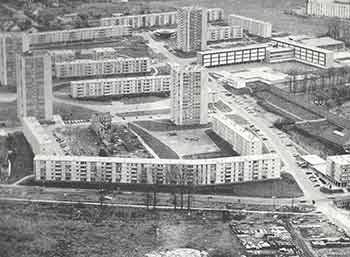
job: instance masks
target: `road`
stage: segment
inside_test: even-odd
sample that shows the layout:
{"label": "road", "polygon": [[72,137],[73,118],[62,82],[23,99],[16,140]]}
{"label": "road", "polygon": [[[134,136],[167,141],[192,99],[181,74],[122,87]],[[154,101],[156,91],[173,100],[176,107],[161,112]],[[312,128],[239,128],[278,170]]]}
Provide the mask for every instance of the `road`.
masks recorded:
{"label": "road", "polygon": [[[0,197],[0,201],[18,202],[25,203],[60,204],[75,205],[100,206],[102,202],[82,201],[72,201],[54,200],[32,199],[22,198]],[[314,212],[308,213],[292,212],[270,211],[248,210],[237,210],[221,208],[199,208],[195,207],[190,210],[197,211],[213,211],[222,212],[222,211],[246,213],[267,214],[274,214],[295,215],[299,215],[301,216],[310,215],[312,216],[320,214]],[[148,208],[153,210],[153,206],[130,204],[119,204],[104,202],[103,205],[105,206],[116,207],[133,208],[146,209]],[[160,210],[174,210],[174,206],[161,206],[157,205],[155,209]],[[184,207],[183,210],[187,210]],[[179,210],[181,208],[176,208]]]}
{"label": "road", "polygon": [[148,45],[154,52],[163,54],[168,60],[168,61],[170,64],[174,64],[187,65],[197,61],[197,59],[195,58],[181,58],[176,56],[168,51],[169,50],[164,47],[165,46],[164,42],[154,40],[150,35],[150,32],[144,32],[140,34],[143,38],[149,42]]}
{"label": "road", "polygon": [[284,164],[282,169],[288,173],[292,174],[298,184],[303,191],[305,199],[309,201],[315,200],[315,207],[325,215],[333,222],[344,229],[350,234],[350,215],[337,208],[333,205],[332,200],[327,198],[329,195],[324,194],[310,182],[304,170],[297,165],[290,147],[286,147],[285,143],[277,133],[275,129],[271,128],[272,125],[270,121],[266,120],[257,113],[249,113],[241,104],[237,103],[235,99],[232,96],[226,95],[228,92],[218,83],[211,83],[208,85],[214,88],[218,93],[217,97],[246,119],[261,131],[268,140],[269,145],[271,146],[280,157]]}

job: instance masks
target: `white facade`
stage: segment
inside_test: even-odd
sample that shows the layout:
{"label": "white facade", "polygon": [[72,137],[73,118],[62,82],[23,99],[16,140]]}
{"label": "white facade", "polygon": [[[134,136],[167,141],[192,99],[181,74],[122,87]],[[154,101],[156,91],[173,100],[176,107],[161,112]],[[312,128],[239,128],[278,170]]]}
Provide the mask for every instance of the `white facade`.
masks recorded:
{"label": "white facade", "polygon": [[286,47],[268,47],[266,51],[266,62],[269,63],[275,63],[282,62],[291,61],[295,60],[294,48]]}
{"label": "white facade", "polygon": [[272,41],[276,47],[294,48],[294,56],[297,61],[301,62],[318,67],[323,68],[331,68],[334,64],[334,52],[329,50],[311,46],[306,44],[300,43],[290,39],[287,37],[283,37],[279,38],[273,38]]}
{"label": "white facade", "polygon": [[166,93],[170,92],[170,75],[165,75],[161,76],[130,77],[121,78],[101,79],[92,80],[71,81],[71,96],[74,98],[91,98],[105,96],[119,96],[133,94],[156,93]]}
{"label": "white facade", "polygon": [[184,52],[193,52],[198,51],[205,50],[207,46],[207,11],[205,8],[189,7],[183,7],[178,9],[177,14],[177,48]]}
{"label": "white facade", "polygon": [[348,1],[322,0],[307,0],[306,9],[307,15],[321,16],[336,17],[340,18],[349,19],[350,17],[350,4]]}
{"label": "white facade", "polygon": [[231,25],[241,26],[244,29],[248,31],[248,33],[259,36],[265,38],[271,38],[272,34],[272,24],[270,23],[242,16],[233,14],[232,14],[228,16],[228,23]]}
{"label": "white facade", "polygon": [[224,19],[224,10],[221,8],[209,8],[207,11],[207,18],[208,22],[219,21]]}
{"label": "white facade", "polygon": [[266,50],[269,44],[252,44],[250,45],[231,48],[218,49],[214,49],[203,51],[197,53],[197,63],[205,67],[212,67],[237,64],[253,62],[260,62],[265,60],[266,54]]}
{"label": "white facade", "polygon": [[339,186],[349,187],[350,185],[350,154],[345,155],[329,156],[327,159],[327,163],[326,174]]}
{"label": "white facade", "polygon": [[36,180],[51,181],[77,181],[96,182],[100,181],[116,183],[180,184],[193,184],[197,185],[230,183],[265,179],[280,178],[280,167],[281,163],[279,157],[275,154],[266,154],[264,155],[257,155],[210,159],[193,160],[175,159],[140,159],[109,157],[71,156],[36,155],[34,161],[34,171]]}
{"label": "white facade", "polygon": [[130,26],[135,29],[138,28],[144,28],[156,26],[163,26],[176,25],[176,12],[165,12],[161,13],[152,13],[148,14],[130,15],[121,15],[114,17],[100,18],[100,26],[108,26],[121,25]]}
{"label": "white facade", "polygon": [[23,129],[23,133],[26,139],[30,145],[34,154],[36,155],[41,154],[54,155],[59,154],[63,154],[61,149],[57,142],[56,142],[54,137],[50,134],[48,134],[35,117],[24,117],[22,120]]}
{"label": "white facade", "polygon": [[208,124],[208,74],[206,70],[200,66],[174,66],[172,70],[171,79],[172,79],[171,96],[171,115],[173,122],[177,125]]}
{"label": "white facade", "polygon": [[30,45],[56,44],[57,43],[66,43],[82,41],[100,40],[104,39],[108,39],[116,37],[131,36],[132,34],[132,30],[130,26],[105,26],[103,27],[96,27],[76,29],[66,30],[51,31],[32,33],[33,34],[28,34]]}
{"label": "white facade", "polygon": [[239,39],[243,38],[243,31],[242,27],[238,26],[210,26],[209,25],[207,35],[208,33],[208,41],[218,41],[222,40]]}
{"label": "white facade", "polygon": [[37,54],[28,52],[17,56],[17,109],[17,114],[20,120],[24,117],[33,116],[40,120],[53,120],[53,104],[52,81],[52,66],[50,54]]}
{"label": "white facade", "polygon": [[70,62],[57,63],[55,66],[55,76],[58,78],[87,77],[92,76],[105,75],[122,74],[143,73],[147,73],[151,71],[150,66],[150,59],[147,57],[142,57],[138,58],[118,58],[114,59],[92,60],[77,60]]}
{"label": "white facade", "polygon": [[27,36],[23,33],[0,33],[0,85],[8,85],[16,88],[16,81],[17,77],[16,72],[16,55],[21,54],[29,50],[29,42]]}
{"label": "white facade", "polygon": [[248,155],[263,154],[263,144],[261,139],[247,127],[238,124],[233,120],[228,118],[221,115],[213,115],[212,118],[212,130],[218,135],[233,146],[234,151],[241,155]]}

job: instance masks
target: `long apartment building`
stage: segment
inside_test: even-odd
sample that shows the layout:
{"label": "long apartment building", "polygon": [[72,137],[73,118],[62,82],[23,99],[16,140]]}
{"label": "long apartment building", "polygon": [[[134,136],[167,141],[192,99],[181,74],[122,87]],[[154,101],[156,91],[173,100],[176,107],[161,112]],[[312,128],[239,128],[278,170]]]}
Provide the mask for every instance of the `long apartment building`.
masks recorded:
{"label": "long apartment building", "polygon": [[233,14],[230,14],[228,18],[228,22],[230,25],[239,26],[243,27],[243,29],[247,30],[249,34],[251,34],[259,36],[265,38],[271,38],[272,34],[272,24],[270,23],[259,20],[254,19],[247,17],[242,16]]}
{"label": "long apartment building", "polygon": [[151,71],[150,66],[150,59],[147,57],[141,57],[139,58],[120,58],[112,59],[94,60],[90,60],[84,59],[67,62],[57,63],[55,66],[55,76],[58,78],[72,78],[87,77],[96,76],[111,75],[120,74],[147,73]]}
{"label": "long apartment building", "polygon": [[349,187],[350,185],[350,154],[345,154],[347,155],[328,156],[327,161],[326,172],[329,178],[338,186],[345,187]]}
{"label": "long apartment building", "polygon": [[17,77],[16,72],[16,58],[17,54],[21,54],[29,50],[29,41],[27,37],[24,33],[0,33],[0,84],[9,86],[16,87],[16,81]]}
{"label": "long apartment building", "polygon": [[[145,14],[126,15],[120,14],[113,17],[105,17],[100,19],[100,26],[108,26],[123,25],[130,26],[135,29],[142,28],[157,27],[177,25],[177,11],[172,11],[170,12],[151,13]],[[208,22],[220,21],[224,19],[224,10],[221,8],[208,8],[207,11],[207,18]]]}
{"label": "long apartment building", "polygon": [[161,76],[128,77],[122,78],[100,79],[91,80],[73,81],[71,83],[71,96],[74,98],[96,98],[106,96],[112,96],[135,95],[139,94],[162,93],[170,93],[170,87],[171,75],[163,75]]}
{"label": "long apartment building", "polygon": [[30,145],[35,156],[36,155],[40,154],[47,155],[63,155],[63,153],[55,139],[51,134],[47,133],[38,120],[34,117],[24,117],[22,119],[23,133],[26,139]]}
{"label": "long apartment building", "polygon": [[72,181],[95,182],[101,181],[113,183],[133,183],[162,184],[192,184],[196,185],[219,184],[278,178],[280,177],[280,167],[281,163],[279,157],[275,154],[265,154],[263,155],[254,155],[223,158],[194,160],[176,159],[140,159],[109,157],[73,156],[43,155],[36,155],[34,161],[34,171],[36,180],[47,181]]}
{"label": "long apartment building", "polygon": [[245,46],[230,48],[218,49],[214,49],[203,51],[197,53],[197,63],[205,67],[213,67],[227,65],[264,61],[266,54],[266,50],[269,44],[253,44]]}
{"label": "long apartment building", "polygon": [[183,125],[206,124],[208,123],[208,73],[204,68],[197,65],[190,65],[188,66],[173,66],[171,74],[171,120],[177,125]]}
{"label": "long apartment building", "polygon": [[348,19],[350,18],[350,1],[346,0],[307,0],[306,3],[306,11],[307,15],[320,16],[335,17],[339,18]]}
{"label": "long apartment building", "polygon": [[235,39],[239,39],[243,38],[243,28],[239,26],[209,26],[208,29],[207,33],[208,39],[207,39],[209,42],[214,41],[218,41]]}
{"label": "long apartment building", "polygon": [[241,155],[248,155],[263,154],[263,143],[261,139],[253,132],[248,128],[237,123],[233,120],[227,117],[220,115],[212,116],[212,130],[218,135],[230,144],[232,145],[234,151]]}
{"label": "long apartment building", "polygon": [[304,63],[322,68],[331,68],[334,64],[334,52],[329,50],[304,44],[290,39],[287,37],[282,37],[278,38],[273,38],[272,41],[275,46],[280,47],[290,48],[294,49],[294,56],[295,60]]}
{"label": "long apartment building", "polygon": [[37,118],[39,120],[53,120],[53,104],[52,81],[52,67],[51,58],[48,53],[37,54],[32,52],[27,52],[22,55],[17,55],[16,73],[17,75],[17,115],[20,120],[24,117],[32,116]]}
{"label": "long apartment building", "polygon": [[177,14],[177,36],[176,45],[178,49],[184,52],[193,52],[198,51],[205,50],[207,46],[207,9],[198,7],[183,7],[178,9]]}
{"label": "long apartment building", "polygon": [[111,26],[95,27],[64,30],[50,31],[33,33],[28,35],[30,44],[31,46],[51,44],[66,43],[76,42],[83,41],[104,40],[119,37],[128,36],[132,36],[132,28],[129,26],[119,25],[121,26]]}
{"label": "long apartment building", "polygon": [[119,25],[130,26],[135,29],[140,28],[146,28],[156,26],[165,26],[176,25],[176,11],[172,12],[151,13],[147,14],[127,15],[122,15],[114,17],[106,17],[100,19],[100,26],[112,26]]}

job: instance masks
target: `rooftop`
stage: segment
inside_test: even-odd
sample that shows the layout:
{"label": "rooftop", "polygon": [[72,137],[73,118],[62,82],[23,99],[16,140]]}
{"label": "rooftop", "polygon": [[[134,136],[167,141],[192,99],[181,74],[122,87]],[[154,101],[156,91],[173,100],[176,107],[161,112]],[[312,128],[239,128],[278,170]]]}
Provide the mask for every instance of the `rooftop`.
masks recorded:
{"label": "rooftop", "polygon": [[215,49],[211,49],[198,52],[200,54],[218,53],[228,52],[233,51],[242,50],[258,48],[266,48],[270,45],[266,43],[264,44],[249,44],[249,45],[233,47],[229,48]]}
{"label": "rooftop", "polygon": [[326,161],[317,155],[304,155],[300,157],[302,158],[302,159],[309,164],[313,166],[315,165],[319,165],[327,163],[326,162]]}
{"label": "rooftop", "polygon": [[272,41],[276,41],[285,43],[296,46],[304,48],[308,48],[308,49],[324,53],[332,53],[334,52],[326,49],[323,49],[318,47],[307,45],[303,43],[293,40],[293,38],[288,36],[289,37],[276,37],[272,38]]}
{"label": "rooftop", "polygon": [[328,46],[333,45],[344,44],[344,42],[342,41],[336,40],[330,37],[319,37],[321,38],[317,38],[305,39],[301,40],[301,43],[308,44],[306,45],[317,47]]}
{"label": "rooftop", "polygon": [[330,160],[338,164],[343,165],[350,165],[350,154],[345,154],[347,155],[340,155],[330,156],[326,159],[329,160]]}

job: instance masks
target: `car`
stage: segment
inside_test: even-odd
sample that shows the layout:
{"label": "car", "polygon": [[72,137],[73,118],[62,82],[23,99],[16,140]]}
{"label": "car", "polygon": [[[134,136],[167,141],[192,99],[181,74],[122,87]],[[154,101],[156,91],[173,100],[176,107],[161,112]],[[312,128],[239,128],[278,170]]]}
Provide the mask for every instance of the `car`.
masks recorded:
{"label": "car", "polygon": [[262,138],[263,141],[267,141],[268,139],[265,137]]}
{"label": "car", "polygon": [[290,143],[289,143],[285,145],[288,147],[290,147],[294,145]]}
{"label": "car", "polygon": [[228,96],[232,96],[232,94],[231,93],[227,93],[224,95]]}
{"label": "car", "polygon": [[316,184],[312,187],[320,187],[320,184]]}

